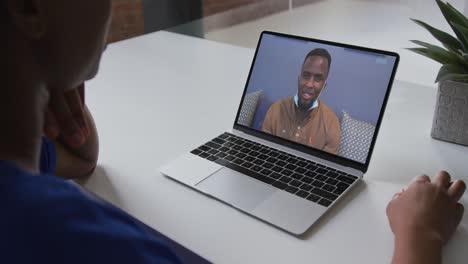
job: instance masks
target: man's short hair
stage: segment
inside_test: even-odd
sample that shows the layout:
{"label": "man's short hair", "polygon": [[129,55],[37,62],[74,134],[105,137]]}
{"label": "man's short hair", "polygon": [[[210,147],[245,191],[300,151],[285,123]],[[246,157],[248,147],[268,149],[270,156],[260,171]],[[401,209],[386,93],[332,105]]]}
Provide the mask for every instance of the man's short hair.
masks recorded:
{"label": "man's short hair", "polygon": [[[311,50],[306,56],[304,60],[304,64],[309,57],[316,56],[322,57],[327,59],[328,63],[328,72],[330,69],[332,60],[331,56],[327,50],[322,48],[318,48]],[[1,1],[3,0],[0,0]]]}

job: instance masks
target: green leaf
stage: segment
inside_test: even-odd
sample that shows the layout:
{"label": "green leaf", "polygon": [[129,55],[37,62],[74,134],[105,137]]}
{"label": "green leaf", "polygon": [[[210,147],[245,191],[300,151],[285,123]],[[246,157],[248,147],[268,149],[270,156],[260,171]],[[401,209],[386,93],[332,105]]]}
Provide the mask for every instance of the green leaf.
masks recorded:
{"label": "green leaf", "polygon": [[424,56],[436,61],[442,64],[449,64],[451,63],[450,60],[440,56],[438,54],[434,54],[429,51],[429,49],[425,48],[408,48],[408,50],[409,50]]}
{"label": "green leaf", "polygon": [[458,39],[462,40],[462,45],[467,51],[468,47],[467,45],[468,41],[468,40],[462,32],[460,32],[458,28],[454,26],[454,24],[458,24],[468,26],[468,19],[463,15],[456,10],[453,6],[449,6],[449,5],[439,0],[436,0],[437,3],[440,9],[446,20],[451,27],[455,34],[457,35]]}
{"label": "green leaf", "polygon": [[467,63],[468,63],[468,53],[462,52],[462,56]]}
{"label": "green leaf", "polygon": [[460,12],[449,3],[447,2],[446,4],[457,16],[461,23],[458,23],[465,26],[466,27],[468,27],[468,18]]}
{"label": "green leaf", "polygon": [[426,23],[416,19],[410,19],[413,21],[417,24],[427,29],[436,39],[442,43],[444,47],[455,52],[460,52],[458,51],[463,49],[463,48],[462,44],[454,37],[447,33],[435,28],[431,26]]}
{"label": "green leaf", "polygon": [[465,47],[464,51],[468,51],[467,49],[468,47],[468,28],[457,23],[452,23],[451,26],[457,29],[457,30],[461,36],[459,38],[462,42],[463,46]]}
{"label": "green leaf", "polygon": [[[456,64],[460,66],[465,67],[468,69],[468,62],[464,57],[457,53],[452,52],[454,51],[449,51],[442,48],[438,46],[434,45],[421,41],[416,40],[412,40],[410,41],[416,44],[429,49],[432,53],[441,54],[446,54],[447,59],[448,59],[453,62],[452,63],[452,64]],[[461,54],[467,54],[465,53],[461,52],[463,53]]]}
{"label": "green leaf", "polygon": [[444,78],[438,78],[440,79],[435,81],[437,82],[440,82],[448,80],[462,82],[468,82],[468,74],[448,74],[443,77]]}
{"label": "green leaf", "polygon": [[429,48],[411,48],[407,49],[409,50],[424,56],[436,61],[442,64],[447,64],[460,65],[460,66],[464,65],[464,60],[457,56],[451,52],[445,50],[440,48],[440,47],[435,48],[437,49]]}
{"label": "green leaf", "polygon": [[436,83],[439,82],[447,80],[455,80],[460,81],[467,80],[468,82],[468,73],[464,68],[460,67],[457,65],[446,64],[441,67],[435,81]]}
{"label": "green leaf", "polygon": [[436,50],[440,52],[450,52],[438,46],[425,42],[417,40],[409,40],[412,42],[416,44],[426,48],[430,48]]}

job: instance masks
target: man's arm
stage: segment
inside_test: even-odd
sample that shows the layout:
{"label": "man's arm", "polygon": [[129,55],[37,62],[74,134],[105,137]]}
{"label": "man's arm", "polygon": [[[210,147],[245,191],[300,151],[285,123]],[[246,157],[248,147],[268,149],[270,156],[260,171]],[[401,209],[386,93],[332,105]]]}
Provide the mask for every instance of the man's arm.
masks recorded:
{"label": "man's arm", "polygon": [[274,109],[273,108],[273,104],[268,110],[264,119],[262,126],[262,131],[271,134],[273,134],[273,118],[274,114],[273,113]]}
{"label": "man's arm", "polygon": [[56,152],[56,162],[55,174],[68,179],[87,176],[93,172],[96,166],[98,157],[98,137],[96,128],[91,114],[85,103],[85,88],[83,83],[77,87],[64,92],[60,89],[54,89],[50,96],[44,131],[48,138],[53,140]]}
{"label": "man's arm", "polygon": [[421,232],[416,231],[411,231],[405,234],[401,234],[395,237],[395,250],[392,262],[394,264],[438,264],[442,263],[442,245],[441,241],[430,236],[430,234],[425,234]]}
{"label": "man's arm", "polygon": [[75,147],[71,146],[64,141],[62,137],[60,137],[54,141],[57,155],[56,175],[70,179],[83,177],[87,176],[93,172],[96,166],[98,158],[99,146],[97,130],[92,116],[88,108],[84,105],[84,112],[87,122],[89,130],[89,135],[86,139],[84,144],[79,147]]}
{"label": "man's arm", "polygon": [[415,178],[408,188],[394,195],[393,199],[389,204],[387,208],[387,214],[391,228],[395,236],[395,249],[392,264],[440,264],[442,261],[442,249],[455,231],[463,216],[464,208],[459,202],[466,189],[464,182],[459,180],[452,182],[450,175],[446,172],[442,171],[435,177],[433,181],[427,176],[420,176]]}
{"label": "man's arm", "polygon": [[333,116],[330,115],[331,120],[327,130],[326,140],[326,144],[323,150],[330,153],[335,154],[337,154],[339,149],[340,144],[341,132],[340,124],[338,118],[335,116],[337,115]]}

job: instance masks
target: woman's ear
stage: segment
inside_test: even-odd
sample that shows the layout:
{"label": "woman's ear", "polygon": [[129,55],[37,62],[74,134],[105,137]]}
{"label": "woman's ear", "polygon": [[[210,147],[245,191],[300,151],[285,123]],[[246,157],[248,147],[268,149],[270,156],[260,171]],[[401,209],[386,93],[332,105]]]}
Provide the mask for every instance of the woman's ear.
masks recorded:
{"label": "woman's ear", "polygon": [[39,39],[45,34],[46,30],[46,24],[45,17],[44,13],[43,0],[7,0],[7,10],[10,20],[11,24],[16,28],[18,32],[27,38],[35,40]]}

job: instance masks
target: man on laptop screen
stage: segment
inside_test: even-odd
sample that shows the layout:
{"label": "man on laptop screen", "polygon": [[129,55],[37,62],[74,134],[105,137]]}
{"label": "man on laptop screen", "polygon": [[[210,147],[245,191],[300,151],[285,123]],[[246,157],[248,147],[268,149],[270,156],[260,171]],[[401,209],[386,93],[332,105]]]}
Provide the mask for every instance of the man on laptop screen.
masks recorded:
{"label": "man on laptop screen", "polygon": [[273,104],[269,109],[264,120],[262,127],[262,131],[278,136],[309,146],[335,154],[338,153],[340,142],[340,124],[338,118],[335,113],[321,101],[318,99],[323,90],[326,88],[328,75],[332,59],[327,49],[317,48],[309,52],[305,58],[300,72],[298,78],[298,90],[296,95],[285,98]]}

